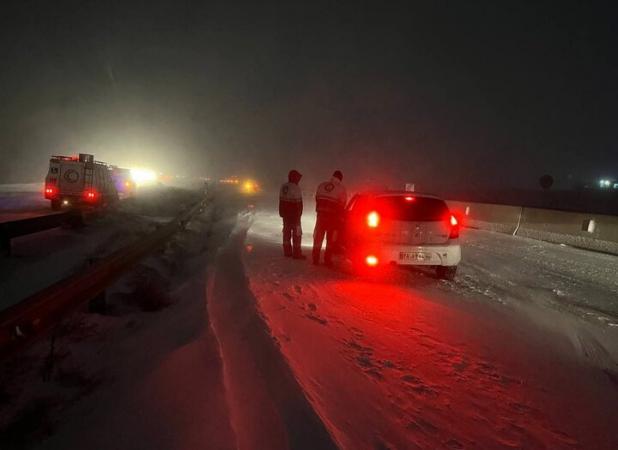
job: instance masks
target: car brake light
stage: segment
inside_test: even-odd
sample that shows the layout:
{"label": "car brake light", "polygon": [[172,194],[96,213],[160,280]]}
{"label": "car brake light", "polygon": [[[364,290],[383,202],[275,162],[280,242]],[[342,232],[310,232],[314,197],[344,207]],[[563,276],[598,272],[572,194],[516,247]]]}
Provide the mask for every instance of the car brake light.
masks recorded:
{"label": "car brake light", "polygon": [[367,225],[372,228],[374,228],[378,227],[380,221],[380,217],[378,213],[374,211],[373,211],[368,214],[367,219]]}
{"label": "car brake light", "polygon": [[365,259],[366,264],[369,266],[373,267],[377,266],[378,262],[379,262],[377,257],[373,255],[368,255]]}
{"label": "car brake light", "polygon": [[449,239],[454,239],[459,237],[459,222],[455,216],[454,215],[450,215],[449,222],[450,228]]}

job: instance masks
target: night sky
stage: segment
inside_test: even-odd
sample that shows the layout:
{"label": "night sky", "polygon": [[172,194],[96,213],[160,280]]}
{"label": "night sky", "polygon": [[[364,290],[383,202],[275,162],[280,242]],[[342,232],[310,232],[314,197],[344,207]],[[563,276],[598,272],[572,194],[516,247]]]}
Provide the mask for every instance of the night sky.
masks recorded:
{"label": "night sky", "polygon": [[281,183],[290,167],[305,173],[307,183],[329,176],[334,168],[341,168],[350,184],[384,180],[413,181],[424,187],[537,187],[540,174],[551,173],[559,186],[568,186],[576,180],[618,175],[618,43],[615,10],[586,1],[532,2],[465,1],[277,3],[116,1],[52,2],[20,1],[2,4],[0,37],[0,151],[2,155],[0,182],[42,181],[50,154],[88,152],[109,163],[150,167],[165,172],[193,175],[254,175],[266,183]]}

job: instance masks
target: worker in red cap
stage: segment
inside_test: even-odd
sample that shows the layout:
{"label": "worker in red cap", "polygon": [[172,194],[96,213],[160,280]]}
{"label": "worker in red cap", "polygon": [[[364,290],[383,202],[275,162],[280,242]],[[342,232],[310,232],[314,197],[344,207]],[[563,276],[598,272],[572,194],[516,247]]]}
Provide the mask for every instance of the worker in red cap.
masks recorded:
{"label": "worker in red cap", "polygon": [[340,170],[336,170],[329,181],[324,182],[319,185],[316,194],[316,206],[317,218],[314,232],[314,236],[312,258],[315,265],[319,264],[322,244],[326,235],[326,248],[324,256],[325,265],[332,265],[332,256],[336,239],[336,235],[340,229],[344,218],[344,212],[347,199],[346,189],[342,183],[343,175]]}
{"label": "worker in red cap", "polygon": [[302,236],[301,219],[303,207],[302,193],[299,184],[302,177],[301,173],[295,170],[291,170],[288,175],[288,182],[281,185],[279,200],[279,214],[283,221],[283,249],[285,257],[291,257],[295,259],[306,259],[301,250],[301,240]]}

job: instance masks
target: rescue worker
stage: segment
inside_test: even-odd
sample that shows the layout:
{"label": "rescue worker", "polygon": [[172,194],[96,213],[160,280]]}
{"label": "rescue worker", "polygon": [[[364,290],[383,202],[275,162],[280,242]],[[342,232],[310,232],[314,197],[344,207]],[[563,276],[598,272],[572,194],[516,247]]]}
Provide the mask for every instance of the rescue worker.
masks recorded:
{"label": "rescue worker", "polygon": [[279,200],[279,214],[283,221],[283,249],[285,257],[292,257],[295,259],[306,259],[301,250],[301,239],[302,235],[301,220],[303,209],[302,193],[299,184],[302,176],[297,170],[291,170],[288,175],[288,182],[281,185]]}
{"label": "rescue worker", "polygon": [[325,235],[326,237],[326,248],[324,256],[325,265],[332,265],[332,256],[336,239],[344,218],[344,212],[347,199],[346,189],[342,183],[343,175],[340,170],[336,170],[329,181],[324,182],[319,185],[316,192],[316,206],[317,218],[314,233],[313,250],[312,254],[313,264],[319,265],[322,245]]}

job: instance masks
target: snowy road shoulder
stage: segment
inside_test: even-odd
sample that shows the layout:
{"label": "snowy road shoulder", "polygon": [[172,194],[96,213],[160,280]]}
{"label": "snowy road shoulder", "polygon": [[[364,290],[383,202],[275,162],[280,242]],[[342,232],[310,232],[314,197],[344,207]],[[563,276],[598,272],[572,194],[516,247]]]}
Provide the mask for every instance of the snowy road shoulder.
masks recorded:
{"label": "snowy road shoulder", "polygon": [[235,211],[228,212],[215,203],[189,222],[184,230],[174,235],[163,249],[142,260],[107,290],[107,303],[104,315],[81,312],[69,317],[55,330],[52,355],[49,339],[42,339],[26,352],[3,362],[0,372],[0,449],[43,448],[148,449],[238,448],[230,423],[217,342],[210,326],[206,304],[206,268],[228,236],[235,222]]}
{"label": "snowy road shoulder", "polygon": [[306,399],[303,392],[283,358],[256,308],[255,300],[248,288],[241,257],[245,233],[244,229],[239,229],[218,256],[216,266],[209,272],[208,307],[212,327],[218,340],[223,361],[225,383],[232,422],[239,448],[249,450],[272,449],[335,449],[336,445],[321,421]]}

